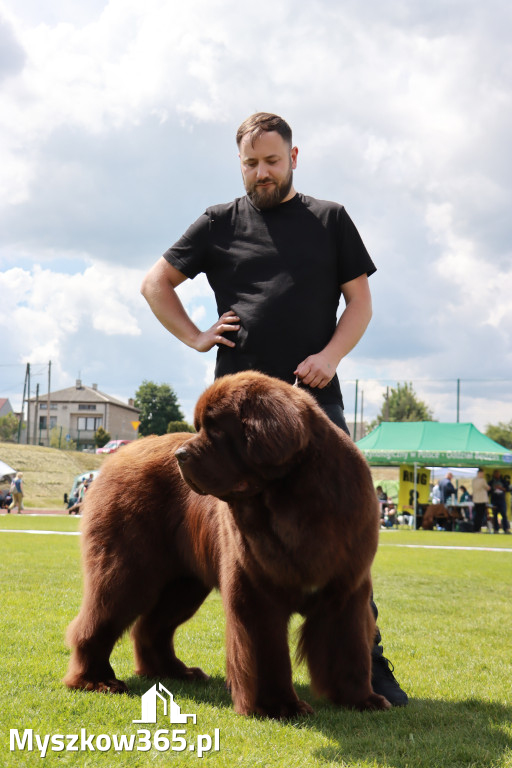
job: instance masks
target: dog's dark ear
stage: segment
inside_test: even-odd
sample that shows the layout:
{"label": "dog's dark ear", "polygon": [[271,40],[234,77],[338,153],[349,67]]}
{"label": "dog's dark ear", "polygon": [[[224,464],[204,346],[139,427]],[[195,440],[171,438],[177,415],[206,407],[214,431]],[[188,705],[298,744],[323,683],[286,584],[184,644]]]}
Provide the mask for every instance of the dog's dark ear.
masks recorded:
{"label": "dog's dark ear", "polygon": [[255,466],[263,468],[280,467],[289,462],[297,454],[306,448],[308,443],[307,410],[303,403],[297,401],[280,387],[272,387],[250,393],[241,405],[241,416],[246,442],[245,448],[249,461]]}

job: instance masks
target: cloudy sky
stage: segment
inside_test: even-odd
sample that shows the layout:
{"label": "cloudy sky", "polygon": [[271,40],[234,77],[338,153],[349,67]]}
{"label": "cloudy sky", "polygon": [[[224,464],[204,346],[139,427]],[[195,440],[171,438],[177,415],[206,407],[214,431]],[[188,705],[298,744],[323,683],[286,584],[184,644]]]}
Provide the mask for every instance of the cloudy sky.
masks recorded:
{"label": "cloudy sky", "polygon": [[[48,361],[52,363],[52,390],[72,385],[77,377],[127,401],[144,379],[171,383],[190,421],[195,400],[212,376],[214,352],[204,356],[181,345],[159,326],[138,291],[144,273],[207,207],[243,195],[234,135],[240,122],[256,110],[279,112],[291,123],[300,152],[294,185],[299,191],[346,205],[379,269],[371,279],[375,315],[364,339],[339,368],[349,421],[353,419],[355,379],[364,393],[364,418],[372,418],[380,409],[384,390],[398,381],[410,381],[440,420],[455,421],[457,382],[460,378],[460,420],[484,425],[512,419],[512,42],[512,6],[508,0],[367,0],[262,1],[248,4],[233,0],[44,0],[0,0],[0,335],[1,339],[0,394],[20,408],[26,362],[31,362],[33,389],[46,393]],[[206,281],[200,277],[179,288],[187,309],[202,329],[214,323],[214,305]]]}

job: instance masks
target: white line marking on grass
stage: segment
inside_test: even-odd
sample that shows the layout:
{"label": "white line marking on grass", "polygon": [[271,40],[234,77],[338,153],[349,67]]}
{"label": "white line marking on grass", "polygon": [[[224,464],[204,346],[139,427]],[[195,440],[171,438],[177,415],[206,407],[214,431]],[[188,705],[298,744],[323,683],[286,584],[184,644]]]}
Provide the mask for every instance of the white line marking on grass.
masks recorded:
{"label": "white line marking on grass", "polygon": [[[386,546],[391,547],[412,548],[419,549],[448,550],[475,551],[498,552],[503,552],[512,553],[512,549],[508,548],[494,547],[477,547],[463,546],[441,545],[404,544],[380,543],[380,547]],[[24,533],[44,535],[80,536],[82,532],[78,531],[74,532],[54,531],[24,529],[0,529],[0,533]]]}
{"label": "white line marking on grass", "polygon": [[[81,514],[75,514],[67,516],[65,512],[27,512],[25,508],[24,509],[22,515],[23,518],[32,517],[61,517],[67,519],[81,518]],[[13,518],[15,517],[13,512]]]}
{"label": "white line marking on grass", "polygon": [[41,530],[32,530],[28,529],[24,530],[20,529],[0,529],[0,533],[27,533],[31,534],[52,535],[78,536],[82,534],[79,531],[75,532],[51,531]]}
{"label": "white line marking on grass", "polygon": [[393,544],[381,543],[379,546],[410,548],[431,549],[442,550],[446,549],[451,550],[476,551],[497,552],[505,552],[512,553],[512,549],[497,547],[478,547],[462,546],[440,545],[403,544]]}

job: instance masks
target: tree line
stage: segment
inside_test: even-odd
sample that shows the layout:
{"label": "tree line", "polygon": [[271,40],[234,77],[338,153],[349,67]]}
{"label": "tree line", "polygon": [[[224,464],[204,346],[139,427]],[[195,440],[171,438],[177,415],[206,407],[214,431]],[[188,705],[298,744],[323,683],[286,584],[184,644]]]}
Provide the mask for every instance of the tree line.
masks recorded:
{"label": "tree line", "polygon": [[[139,436],[162,435],[171,432],[194,432],[195,428],[186,421],[174,389],[167,383],[157,384],[152,381],[144,380],[135,393],[135,407],[140,410]],[[402,422],[435,421],[432,408],[417,396],[411,383],[405,382],[390,388],[384,393],[382,406],[378,415],[370,424],[370,429],[375,429],[381,422]],[[500,422],[496,425],[488,424],[484,433],[496,442],[508,449],[512,449],[512,419],[509,423]],[[0,417],[0,442],[14,441],[18,428],[18,420],[14,413]],[[110,434],[100,427],[94,439],[99,448],[110,440]]]}
{"label": "tree line", "polygon": [[[153,434],[165,434],[166,432],[195,431],[185,420],[176,394],[169,384],[158,385],[150,381],[144,381],[137,391],[135,398],[135,406],[141,410],[139,433],[142,436]],[[403,422],[436,421],[433,411],[427,403],[419,398],[410,382],[405,382],[389,388],[384,394],[382,406],[378,415],[370,424],[370,429],[375,429],[381,422]],[[496,425],[487,425],[485,434],[508,449],[512,449],[512,419],[508,424],[500,422]]]}
{"label": "tree line", "polygon": [[[398,384],[383,395],[384,401],[380,412],[376,418],[370,425],[370,429],[375,429],[381,422],[402,422],[435,421],[432,409],[416,395],[411,383]],[[509,423],[500,422],[496,425],[488,424],[485,431],[486,436],[508,449],[512,449],[512,419]]]}
{"label": "tree line", "polygon": [[169,384],[157,384],[151,381],[144,380],[136,392],[134,403],[136,408],[140,410],[139,421],[140,419],[139,435],[143,436],[152,435],[161,435],[171,432],[195,432],[194,427],[187,423],[175,392]]}

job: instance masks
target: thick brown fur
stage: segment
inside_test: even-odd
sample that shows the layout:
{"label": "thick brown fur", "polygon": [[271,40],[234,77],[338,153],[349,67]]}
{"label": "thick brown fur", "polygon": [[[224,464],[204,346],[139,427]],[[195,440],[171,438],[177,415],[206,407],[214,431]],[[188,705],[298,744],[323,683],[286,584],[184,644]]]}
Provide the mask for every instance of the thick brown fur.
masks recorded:
{"label": "thick brown fur", "polygon": [[131,624],[137,673],[152,678],[207,679],[200,668],[188,668],[174,655],[173,638],[176,628],[192,616],[212,589],[220,588],[226,615],[227,679],[236,712],[281,718],[313,712],[309,704],[299,699],[293,687],[287,625],[293,612],[304,614],[298,653],[308,664],[314,690],[339,705],[364,709],[388,709],[389,702],[371,690],[371,649],[376,628],[370,607],[371,567],[378,541],[379,511],[368,465],[349,437],[331,423],[308,393],[252,371],[218,379],[199,399],[195,414],[197,433],[143,438],[108,458],[84,501],[82,533],[84,592],[82,609],[68,629],[68,641],[73,649],[65,682],[69,687],[116,692],[126,691],[126,685],[117,679],[109,661],[114,644]]}

